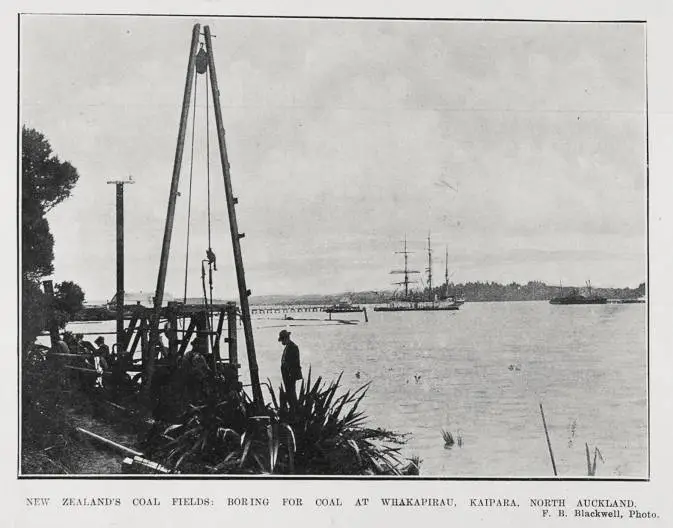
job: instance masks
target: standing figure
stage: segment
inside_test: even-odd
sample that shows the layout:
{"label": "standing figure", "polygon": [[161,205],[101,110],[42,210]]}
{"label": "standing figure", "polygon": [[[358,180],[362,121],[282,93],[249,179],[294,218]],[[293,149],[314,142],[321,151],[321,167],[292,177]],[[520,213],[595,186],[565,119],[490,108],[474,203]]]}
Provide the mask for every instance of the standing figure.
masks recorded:
{"label": "standing figure", "polygon": [[281,361],[281,372],[284,386],[288,397],[288,401],[291,409],[295,409],[297,405],[296,382],[302,378],[299,349],[297,345],[290,339],[290,332],[286,330],[280,330],[278,341],[284,346]]}
{"label": "standing figure", "polygon": [[184,354],[180,362],[180,368],[182,375],[184,385],[186,400],[189,402],[195,402],[202,398],[204,390],[204,384],[209,373],[209,369],[203,354],[207,349],[207,343],[203,337],[197,335],[191,342],[192,348]]}
{"label": "standing figure", "polygon": [[56,341],[55,345],[52,347],[52,351],[57,353],[68,354],[70,353],[70,348],[67,342],[69,340],[69,336],[65,333],[60,339]]}
{"label": "standing figure", "polygon": [[104,388],[103,380],[103,376],[104,372],[108,369],[108,364],[105,356],[103,356],[101,349],[103,347],[99,347],[94,353],[94,368],[97,372],[95,383],[95,388],[100,389]]}
{"label": "standing figure", "polygon": [[104,358],[108,362],[110,355],[110,351],[109,347],[105,343],[104,336],[98,336],[94,342],[98,347],[97,351],[98,351],[100,356]]}

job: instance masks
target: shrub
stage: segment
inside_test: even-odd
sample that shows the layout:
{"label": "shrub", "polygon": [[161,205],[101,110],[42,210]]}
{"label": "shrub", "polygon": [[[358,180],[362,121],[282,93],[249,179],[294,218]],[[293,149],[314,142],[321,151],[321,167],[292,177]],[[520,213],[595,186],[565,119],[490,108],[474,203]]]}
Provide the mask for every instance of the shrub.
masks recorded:
{"label": "shrub", "polygon": [[341,375],[334,381],[325,384],[320,376],[313,382],[310,371],[300,387],[296,406],[290,406],[285,390],[281,386],[277,395],[269,382],[268,387],[271,401],[262,412],[256,412],[252,403],[242,392],[230,391],[224,394],[217,390],[206,391],[206,398],[200,405],[191,405],[178,422],[162,429],[156,428],[148,444],[152,454],[164,464],[178,471],[194,473],[268,473],[320,475],[333,474],[347,475],[358,474],[397,475],[414,473],[399,452],[406,436],[379,428],[364,427],[365,417],[360,407],[369,385],[339,395]]}

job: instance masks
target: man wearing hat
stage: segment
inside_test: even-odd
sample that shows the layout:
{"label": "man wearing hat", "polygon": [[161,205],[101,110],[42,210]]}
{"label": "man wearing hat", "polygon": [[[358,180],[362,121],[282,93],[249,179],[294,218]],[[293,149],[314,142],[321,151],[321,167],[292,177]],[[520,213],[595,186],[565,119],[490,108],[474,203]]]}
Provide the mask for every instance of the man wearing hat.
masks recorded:
{"label": "man wearing hat", "polygon": [[302,378],[299,349],[297,345],[290,339],[290,332],[286,330],[281,330],[279,334],[278,340],[284,347],[281,362],[281,372],[284,386],[288,397],[288,401],[291,408],[295,408],[297,404],[296,386],[296,382]]}

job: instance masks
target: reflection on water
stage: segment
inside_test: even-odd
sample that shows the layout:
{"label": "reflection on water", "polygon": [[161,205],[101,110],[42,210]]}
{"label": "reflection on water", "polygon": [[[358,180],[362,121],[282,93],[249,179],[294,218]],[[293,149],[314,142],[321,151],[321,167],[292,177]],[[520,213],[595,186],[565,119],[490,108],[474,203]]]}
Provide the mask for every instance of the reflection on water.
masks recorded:
{"label": "reflection on water", "polygon": [[[411,434],[404,454],[421,456],[423,475],[460,476],[553,476],[539,410],[542,402],[560,477],[586,476],[585,442],[602,453],[605,463],[598,463],[597,476],[647,477],[647,391],[646,305],[552,306],[545,302],[468,303],[457,312],[369,312],[369,323],[346,325],[264,319],[254,320],[256,346],[261,380],[269,378],[274,385],[280,384],[279,364],[282,347],[277,341],[277,330],[288,327],[300,348],[304,371],[331,378],[344,371],[344,387],[353,388],[372,382],[363,404],[371,424]],[[441,428],[463,438],[463,446],[445,450]],[[242,328],[239,337],[244,383],[248,383]],[[96,329],[114,329],[114,322],[94,325]]]}

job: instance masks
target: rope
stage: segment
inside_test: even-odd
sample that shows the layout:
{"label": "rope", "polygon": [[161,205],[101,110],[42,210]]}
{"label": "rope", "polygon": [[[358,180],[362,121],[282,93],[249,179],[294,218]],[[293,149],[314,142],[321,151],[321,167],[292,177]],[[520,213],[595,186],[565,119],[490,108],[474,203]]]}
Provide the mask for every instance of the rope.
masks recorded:
{"label": "rope", "polygon": [[[210,144],[209,121],[209,96],[207,88],[209,84],[209,71],[207,68],[206,73],[206,153],[207,191],[207,201],[208,237],[208,248],[209,254],[212,254],[211,235],[211,189],[210,166]],[[209,272],[210,303],[209,316],[209,321],[210,329],[212,330],[214,324],[212,311],[213,299],[213,281],[212,279],[213,265],[209,257],[209,264],[208,262]],[[214,345],[211,338],[211,347]]]}
{"label": "rope", "polygon": [[192,120],[192,133],[191,140],[190,163],[189,188],[188,204],[187,225],[186,250],[185,255],[185,271],[184,288],[183,301],[186,305],[188,279],[189,249],[190,241],[191,212],[192,190],[194,156],[195,121],[195,118],[197,102],[197,90],[198,86],[197,81],[198,76],[194,75],[194,104]]}
{"label": "rope", "polygon": [[[201,275],[204,300],[204,308],[206,312],[206,318],[207,328],[209,333],[213,327],[212,315],[213,293],[213,286],[212,275],[214,260],[211,262],[210,255],[212,254],[211,243],[211,215],[210,148],[209,117],[209,96],[208,92],[209,78],[209,72],[206,68],[206,105],[205,109],[206,115],[206,153],[207,191],[207,225],[208,247],[208,263],[210,294],[210,300],[208,298],[205,281],[205,270],[204,261],[201,262]],[[186,305],[188,282],[189,248],[190,246],[192,191],[193,179],[194,151],[197,97],[198,75],[194,76],[194,104],[192,122],[190,161],[189,188],[187,223],[187,230],[185,260],[185,271],[183,301]],[[214,345],[212,336],[209,338],[212,351]]]}
{"label": "rope", "polygon": [[[207,161],[206,165],[207,175],[207,204],[208,226],[208,248],[211,249],[211,203],[210,180],[210,151],[209,118],[209,97],[208,90],[206,89],[206,153]],[[206,86],[208,86],[209,80],[209,73],[207,69],[206,74]]]}

